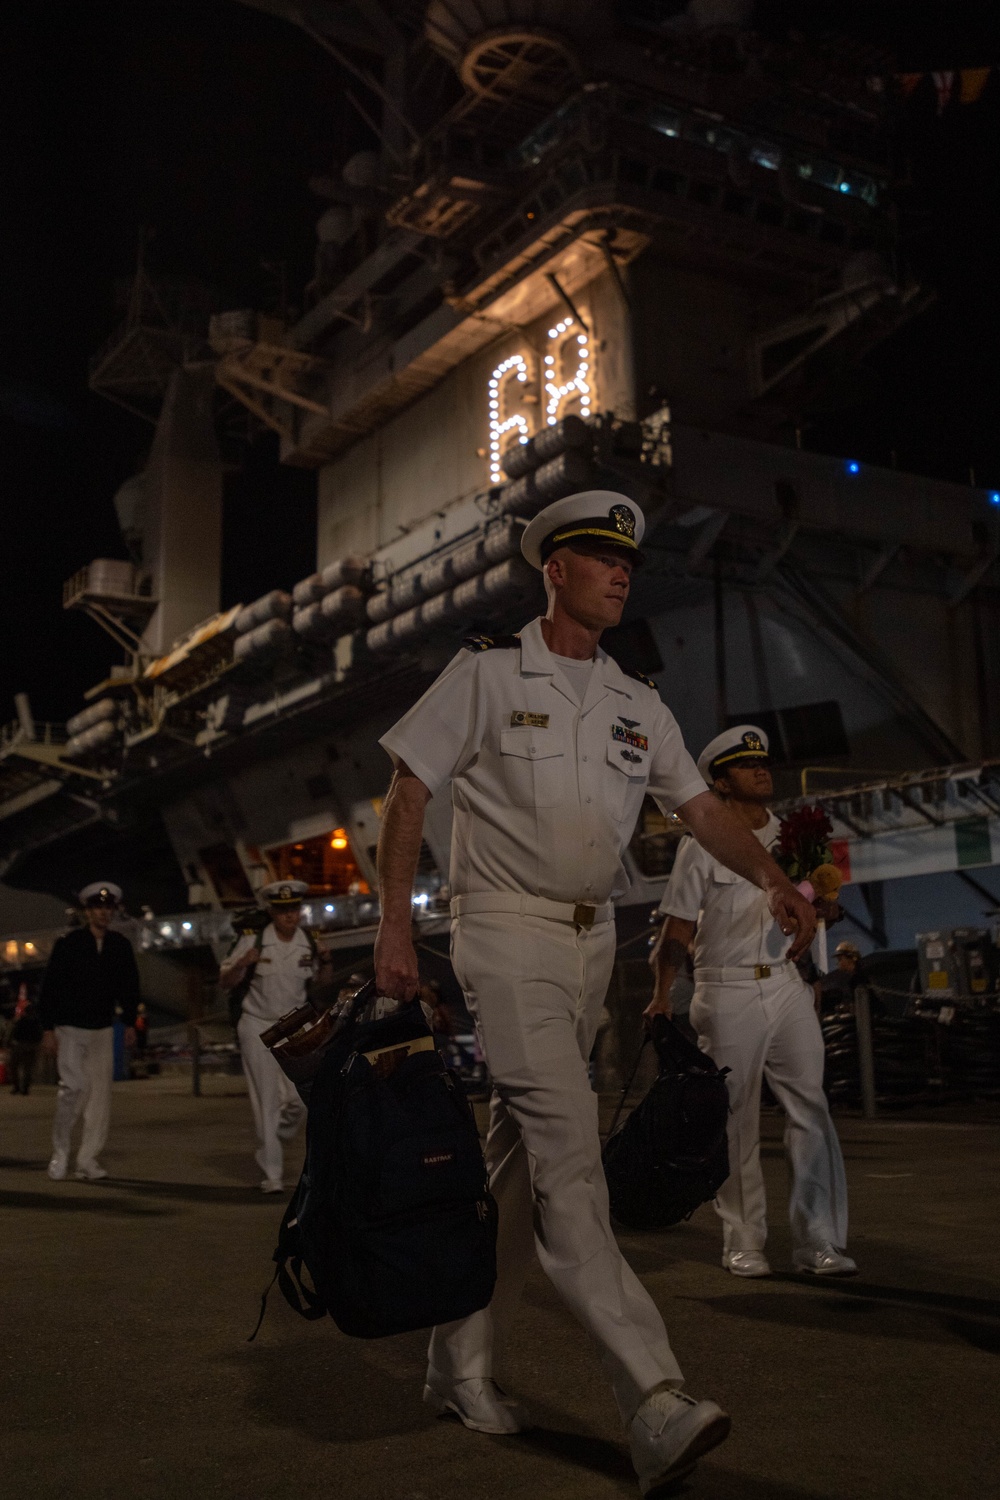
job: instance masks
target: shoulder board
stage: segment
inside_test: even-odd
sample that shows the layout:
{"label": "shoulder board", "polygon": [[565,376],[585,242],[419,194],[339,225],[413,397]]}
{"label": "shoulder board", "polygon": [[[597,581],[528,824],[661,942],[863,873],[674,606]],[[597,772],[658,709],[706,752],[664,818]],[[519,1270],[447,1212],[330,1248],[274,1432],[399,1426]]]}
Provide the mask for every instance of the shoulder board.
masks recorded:
{"label": "shoulder board", "polygon": [[626,670],[624,675],[641,683],[654,691],[658,691],[655,681],[648,676],[636,670]]}
{"label": "shoulder board", "polygon": [[516,649],[520,647],[520,639],[517,635],[500,636],[474,635],[466,637],[463,641],[463,648],[472,652],[482,652],[494,649]]}

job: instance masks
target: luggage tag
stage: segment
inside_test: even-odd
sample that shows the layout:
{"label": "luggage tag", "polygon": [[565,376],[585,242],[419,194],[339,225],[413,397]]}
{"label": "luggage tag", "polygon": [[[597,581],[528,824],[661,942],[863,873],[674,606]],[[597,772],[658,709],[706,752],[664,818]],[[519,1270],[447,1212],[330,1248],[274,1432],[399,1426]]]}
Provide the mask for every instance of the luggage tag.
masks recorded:
{"label": "luggage tag", "polygon": [[383,1079],[389,1078],[407,1057],[416,1053],[436,1050],[432,1036],[425,1036],[395,1044],[389,1047],[373,1049],[362,1053],[377,1076]]}

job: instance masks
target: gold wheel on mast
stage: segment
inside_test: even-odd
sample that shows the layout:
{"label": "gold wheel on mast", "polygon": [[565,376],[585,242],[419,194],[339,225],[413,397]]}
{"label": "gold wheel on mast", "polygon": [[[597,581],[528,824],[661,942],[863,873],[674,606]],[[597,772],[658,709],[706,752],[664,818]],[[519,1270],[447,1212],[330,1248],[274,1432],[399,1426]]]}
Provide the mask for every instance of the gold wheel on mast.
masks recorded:
{"label": "gold wheel on mast", "polygon": [[580,68],[576,55],[568,43],[556,34],[537,30],[504,30],[484,34],[473,41],[462,59],[459,75],[467,88],[480,95],[498,99],[515,97],[533,99],[542,103],[556,102],[579,82]]}

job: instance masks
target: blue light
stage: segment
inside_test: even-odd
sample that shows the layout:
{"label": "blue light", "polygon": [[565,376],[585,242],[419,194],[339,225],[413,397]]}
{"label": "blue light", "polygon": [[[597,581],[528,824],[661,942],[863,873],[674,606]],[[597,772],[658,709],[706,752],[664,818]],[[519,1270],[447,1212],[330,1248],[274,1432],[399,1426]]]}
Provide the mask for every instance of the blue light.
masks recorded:
{"label": "blue light", "polygon": [[852,475],[857,475],[860,471],[860,464],[856,461],[851,461],[847,462],[846,467],[848,473]]}
{"label": "blue light", "polygon": [[1000,492],[995,491],[990,493],[989,499],[992,504],[996,505],[1000,505]]}
{"label": "blue light", "polygon": [[839,185],[839,191],[842,193],[849,193],[851,189],[849,183],[845,182],[841,182]]}

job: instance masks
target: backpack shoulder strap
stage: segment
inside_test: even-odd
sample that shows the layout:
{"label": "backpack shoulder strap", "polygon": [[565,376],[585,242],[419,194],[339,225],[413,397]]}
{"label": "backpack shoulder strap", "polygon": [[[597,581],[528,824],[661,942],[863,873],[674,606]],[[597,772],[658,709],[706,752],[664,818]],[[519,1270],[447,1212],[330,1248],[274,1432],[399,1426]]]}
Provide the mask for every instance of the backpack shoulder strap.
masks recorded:
{"label": "backpack shoulder strap", "polygon": [[299,1246],[298,1227],[298,1203],[300,1194],[297,1190],[286,1209],[279,1232],[278,1244],[273,1255],[275,1270],[270,1281],[261,1296],[260,1312],[257,1323],[247,1342],[253,1342],[264,1320],[268,1296],[276,1281],[288,1304],[301,1316],[311,1321],[325,1317],[326,1309],[317,1293],[302,1282],[302,1258]]}

